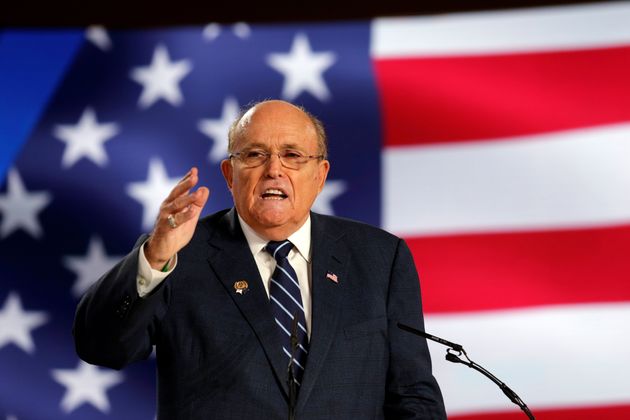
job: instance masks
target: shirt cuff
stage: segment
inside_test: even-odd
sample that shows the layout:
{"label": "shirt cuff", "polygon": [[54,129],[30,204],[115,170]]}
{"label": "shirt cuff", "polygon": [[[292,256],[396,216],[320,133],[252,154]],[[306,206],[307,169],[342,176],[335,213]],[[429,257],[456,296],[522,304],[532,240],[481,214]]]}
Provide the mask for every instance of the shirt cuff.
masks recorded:
{"label": "shirt cuff", "polygon": [[136,281],[138,295],[142,298],[149,294],[153,290],[170,274],[171,274],[176,267],[177,263],[177,255],[173,256],[166,265],[169,269],[166,271],[161,271],[152,268],[145,256],[144,249],[146,242],[144,242],[140,248],[138,255],[138,271]]}

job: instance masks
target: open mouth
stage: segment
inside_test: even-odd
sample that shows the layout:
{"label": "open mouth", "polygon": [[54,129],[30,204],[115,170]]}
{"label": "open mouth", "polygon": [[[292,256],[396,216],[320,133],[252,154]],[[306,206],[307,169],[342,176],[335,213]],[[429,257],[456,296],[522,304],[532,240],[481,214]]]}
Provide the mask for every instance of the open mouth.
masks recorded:
{"label": "open mouth", "polygon": [[271,189],[266,189],[261,195],[261,197],[265,200],[282,200],[287,198],[288,197],[286,193],[279,189],[275,189],[269,188]]}

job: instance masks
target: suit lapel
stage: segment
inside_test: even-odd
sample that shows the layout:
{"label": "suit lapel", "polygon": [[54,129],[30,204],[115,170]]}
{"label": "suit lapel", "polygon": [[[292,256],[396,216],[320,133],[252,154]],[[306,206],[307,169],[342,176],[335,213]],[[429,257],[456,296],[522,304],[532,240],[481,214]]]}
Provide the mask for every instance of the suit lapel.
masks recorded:
{"label": "suit lapel", "polygon": [[[286,378],[287,361],[280,349],[278,333],[278,329],[274,321],[267,295],[254,259],[248,246],[237,219],[236,212],[232,209],[222,217],[218,227],[209,241],[210,251],[208,259],[212,268],[255,333],[279,382],[283,387],[284,392],[287,393]],[[247,282],[249,290],[243,294],[236,293],[235,283],[243,280]]]}
{"label": "suit lapel", "polygon": [[[312,331],[308,358],[298,397],[298,411],[304,405],[320,373],[329,350],[336,333],[342,302],[341,296],[344,292],[344,281],[347,269],[348,251],[344,244],[338,240],[344,235],[332,229],[326,229],[325,220],[316,214],[311,213],[312,225],[312,288],[311,292],[312,306]],[[337,276],[338,283],[327,277],[328,273]]]}

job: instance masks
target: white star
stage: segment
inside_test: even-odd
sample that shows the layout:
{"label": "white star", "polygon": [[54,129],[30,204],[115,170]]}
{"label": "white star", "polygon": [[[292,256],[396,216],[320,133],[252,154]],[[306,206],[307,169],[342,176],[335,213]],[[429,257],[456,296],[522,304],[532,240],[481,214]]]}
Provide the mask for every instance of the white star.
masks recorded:
{"label": "white star", "polygon": [[77,278],[72,288],[72,292],[75,297],[79,297],[97,280],[99,275],[103,274],[113,267],[123,256],[108,256],[101,238],[93,236],[90,240],[87,251],[86,256],[68,256],[64,257],[64,263],[67,268],[75,272]]}
{"label": "white star", "polygon": [[107,123],[99,124],[94,110],[88,107],[84,111],[76,125],[57,125],[54,130],[54,136],[67,144],[62,159],[62,167],[67,168],[73,165],[80,159],[84,157],[89,159],[97,165],[102,167],[107,164],[108,158],[104,148],[104,143],[116,135],[119,131],[118,125],[114,123]]}
{"label": "white star", "polygon": [[209,159],[212,163],[216,163],[227,157],[228,136],[228,131],[233,121],[237,118],[239,111],[239,105],[235,98],[229,97],[224,100],[221,118],[217,119],[204,119],[199,121],[198,128],[202,133],[213,139],[213,145],[210,151]]}
{"label": "white star", "polygon": [[87,40],[103,51],[108,51],[112,48],[112,43],[107,31],[104,26],[96,25],[92,25],[87,28],[85,34]]}
{"label": "white star", "polygon": [[312,210],[317,213],[330,215],[334,215],[334,213],[331,202],[347,190],[346,182],[342,180],[328,180],[325,184],[323,189],[312,206]]}
{"label": "white star", "polygon": [[251,34],[251,29],[249,25],[247,23],[243,22],[238,22],[233,25],[232,30],[235,35],[239,38],[243,39],[248,38]]}
{"label": "white star", "polygon": [[182,60],[175,62],[171,62],[167,48],[162,45],[158,45],[155,49],[151,64],[148,66],[134,68],[131,72],[130,77],[135,81],[143,85],[143,90],[138,102],[141,108],[147,108],[160,99],[163,99],[174,106],[180,105],[183,101],[183,97],[179,85],[180,81],[191,71],[192,65],[189,60]]}
{"label": "white star", "polygon": [[112,370],[100,369],[95,366],[80,361],[76,369],[54,369],[51,374],[55,380],[66,388],[66,391],[60,405],[62,409],[65,413],[69,413],[84,403],[91,404],[102,412],[107,413],[111,407],[106,393],[108,389],[120,383],[124,380],[123,374]]}
{"label": "white star", "polygon": [[326,52],[316,53],[312,51],[306,34],[297,34],[293,42],[290,52],[285,54],[277,53],[268,54],[267,63],[285,77],[282,94],[283,98],[290,101],[298,97],[302,91],[307,91],[317,98],[321,101],[325,101],[330,97],[330,93],[323,79],[322,73],[329,68],[336,60],[335,54],[331,52]]}
{"label": "white star", "polygon": [[14,231],[21,228],[29,233],[32,237],[39,238],[42,234],[42,229],[36,216],[48,205],[51,200],[51,196],[48,192],[42,191],[29,193],[25,188],[23,183],[18,173],[15,169],[11,169],[8,174],[7,193],[0,196],[0,211],[2,214],[2,223],[0,226],[0,238],[6,237]]}
{"label": "white star", "polygon": [[31,335],[33,330],[48,322],[49,317],[44,311],[26,311],[23,309],[19,295],[15,292],[11,292],[6,299],[3,307],[0,311],[0,349],[9,343],[13,343],[27,353],[31,354],[36,350]]}
{"label": "white star", "polygon": [[147,180],[143,182],[130,183],[127,187],[127,193],[142,204],[143,208],[142,228],[150,230],[151,229],[157,217],[161,203],[168,195],[178,182],[180,178],[168,178],[163,162],[159,159],[150,159]]}
{"label": "white star", "polygon": [[211,41],[216,39],[220,35],[221,29],[220,25],[217,23],[211,23],[207,25],[206,25],[203,30],[203,38],[208,41]]}

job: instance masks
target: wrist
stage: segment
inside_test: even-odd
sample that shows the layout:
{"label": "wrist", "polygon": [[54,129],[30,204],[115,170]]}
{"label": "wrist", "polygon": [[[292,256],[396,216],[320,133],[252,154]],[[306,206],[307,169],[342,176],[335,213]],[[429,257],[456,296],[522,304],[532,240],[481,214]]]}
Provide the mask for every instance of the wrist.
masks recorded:
{"label": "wrist", "polygon": [[172,256],[164,257],[156,255],[151,245],[151,238],[144,244],[144,254],[147,261],[152,268],[159,271],[168,271],[168,268],[172,259]]}

